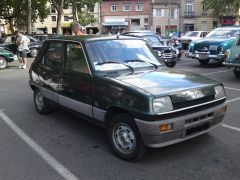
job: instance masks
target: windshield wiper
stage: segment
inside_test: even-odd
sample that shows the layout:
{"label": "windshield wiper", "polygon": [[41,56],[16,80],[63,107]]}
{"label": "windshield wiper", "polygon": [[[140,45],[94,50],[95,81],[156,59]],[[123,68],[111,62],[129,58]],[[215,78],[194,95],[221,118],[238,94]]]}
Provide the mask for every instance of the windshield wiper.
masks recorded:
{"label": "windshield wiper", "polygon": [[157,69],[158,69],[158,65],[154,63],[142,60],[138,59],[133,59],[135,60],[128,60],[124,61],[125,63],[134,62],[139,62],[148,63],[152,65]]}
{"label": "windshield wiper", "polygon": [[129,68],[132,72],[133,74],[134,72],[134,68],[128,65],[121,63],[113,61],[107,61],[103,62],[95,64],[96,67],[96,65],[99,66],[106,64],[121,64]]}

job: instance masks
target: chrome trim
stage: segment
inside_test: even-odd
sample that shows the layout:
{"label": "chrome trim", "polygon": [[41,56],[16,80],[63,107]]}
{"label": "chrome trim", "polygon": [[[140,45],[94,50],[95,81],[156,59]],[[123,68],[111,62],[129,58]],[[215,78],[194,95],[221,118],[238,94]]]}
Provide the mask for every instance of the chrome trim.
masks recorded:
{"label": "chrome trim", "polygon": [[88,104],[83,103],[67,97],[60,95],[59,96],[59,104],[68,108],[75,111],[86,115],[90,117],[92,117],[92,106]]}
{"label": "chrome trim", "polygon": [[185,110],[197,107],[209,104],[220,101],[226,99],[226,97],[222,97],[224,98],[218,99],[204,103],[192,106],[188,107],[175,110],[167,112],[161,113],[157,113],[157,115],[164,115],[173,113]]}
{"label": "chrome trim", "polygon": [[93,107],[93,118],[100,121],[104,122],[105,121],[105,117],[106,111],[100,109],[95,107]]}
{"label": "chrome trim", "polygon": [[229,67],[240,67],[240,63],[230,63],[224,62],[223,65]]}

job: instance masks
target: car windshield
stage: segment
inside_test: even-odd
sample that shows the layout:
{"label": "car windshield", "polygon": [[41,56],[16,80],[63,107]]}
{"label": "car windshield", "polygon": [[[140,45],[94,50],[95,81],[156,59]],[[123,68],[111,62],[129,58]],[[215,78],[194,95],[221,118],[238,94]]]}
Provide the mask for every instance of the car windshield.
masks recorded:
{"label": "car windshield", "polygon": [[198,37],[199,33],[199,32],[192,31],[192,32],[187,33],[186,36],[189,37]]}
{"label": "car windshield", "polygon": [[240,31],[240,30],[224,29],[217,29],[212,31],[205,37],[227,37],[225,38],[230,37],[228,38],[232,37],[236,37],[238,31]]}
{"label": "car windshield", "polygon": [[129,67],[135,68],[156,67],[161,65],[154,53],[147,45],[145,41],[141,40],[124,40],[118,39],[120,40],[105,40],[89,42],[87,45],[87,48],[91,63],[96,71],[108,71],[119,70],[130,69]]}
{"label": "car windshield", "polygon": [[160,40],[157,36],[144,36],[143,39],[151,46],[161,46],[162,44]]}

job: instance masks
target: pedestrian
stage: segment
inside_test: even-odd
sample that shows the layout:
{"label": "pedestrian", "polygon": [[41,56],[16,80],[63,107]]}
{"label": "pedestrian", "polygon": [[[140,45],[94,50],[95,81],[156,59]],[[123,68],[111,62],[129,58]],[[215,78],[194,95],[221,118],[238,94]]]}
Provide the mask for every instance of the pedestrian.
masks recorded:
{"label": "pedestrian", "polygon": [[72,32],[76,35],[84,35],[84,33],[82,31],[81,25],[78,23],[74,23],[72,26]]}
{"label": "pedestrian", "polygon": [[17,53],[18,59],[20,63],[20,64],[19,68],[22,69],[26,69],[27,67],[27,54],[29,50],[29,47],[28,46],[30,42],[29,38],[28,38],[22,33],[18,31],[16,31],[16,37],[17,35],[16,44],[18,46]]}

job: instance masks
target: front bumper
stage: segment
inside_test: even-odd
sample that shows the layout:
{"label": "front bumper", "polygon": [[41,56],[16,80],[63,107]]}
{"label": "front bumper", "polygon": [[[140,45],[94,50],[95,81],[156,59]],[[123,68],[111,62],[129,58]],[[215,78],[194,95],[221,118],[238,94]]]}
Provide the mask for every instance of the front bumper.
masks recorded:
{"label": "front bumper", "polygon": [[184,55],[187,57],[194,59],[202,60],[206,60],[211,59],[221,61],[225,60],[226,56],[225,54],[221,53],[220,53],[216,55],[209,54],[211,53],[209,52],[200,52],[196,51],[195,53],[188,52]]}
{"label": "front bumper", "polygon": [[[181,142],[195,137],[201,135],[210,131],[222,123],[225,114],[226,108],[226,103],[217,106],[206,110],[191,114],[167,120],[162,120],[151,122],[138,119],[135,119],[137,125],[142,136],[144,143],[147,147],[151,147],[155,148],[162,147]],[[164,124],[172,124],[172,129],[164,132],[160,132],[159,126]]]}
{"label": "front bumper", "polygon": [[240,68],[240,63],[230,63],[224,62],[223,65],[227,67],[235,67]]}

